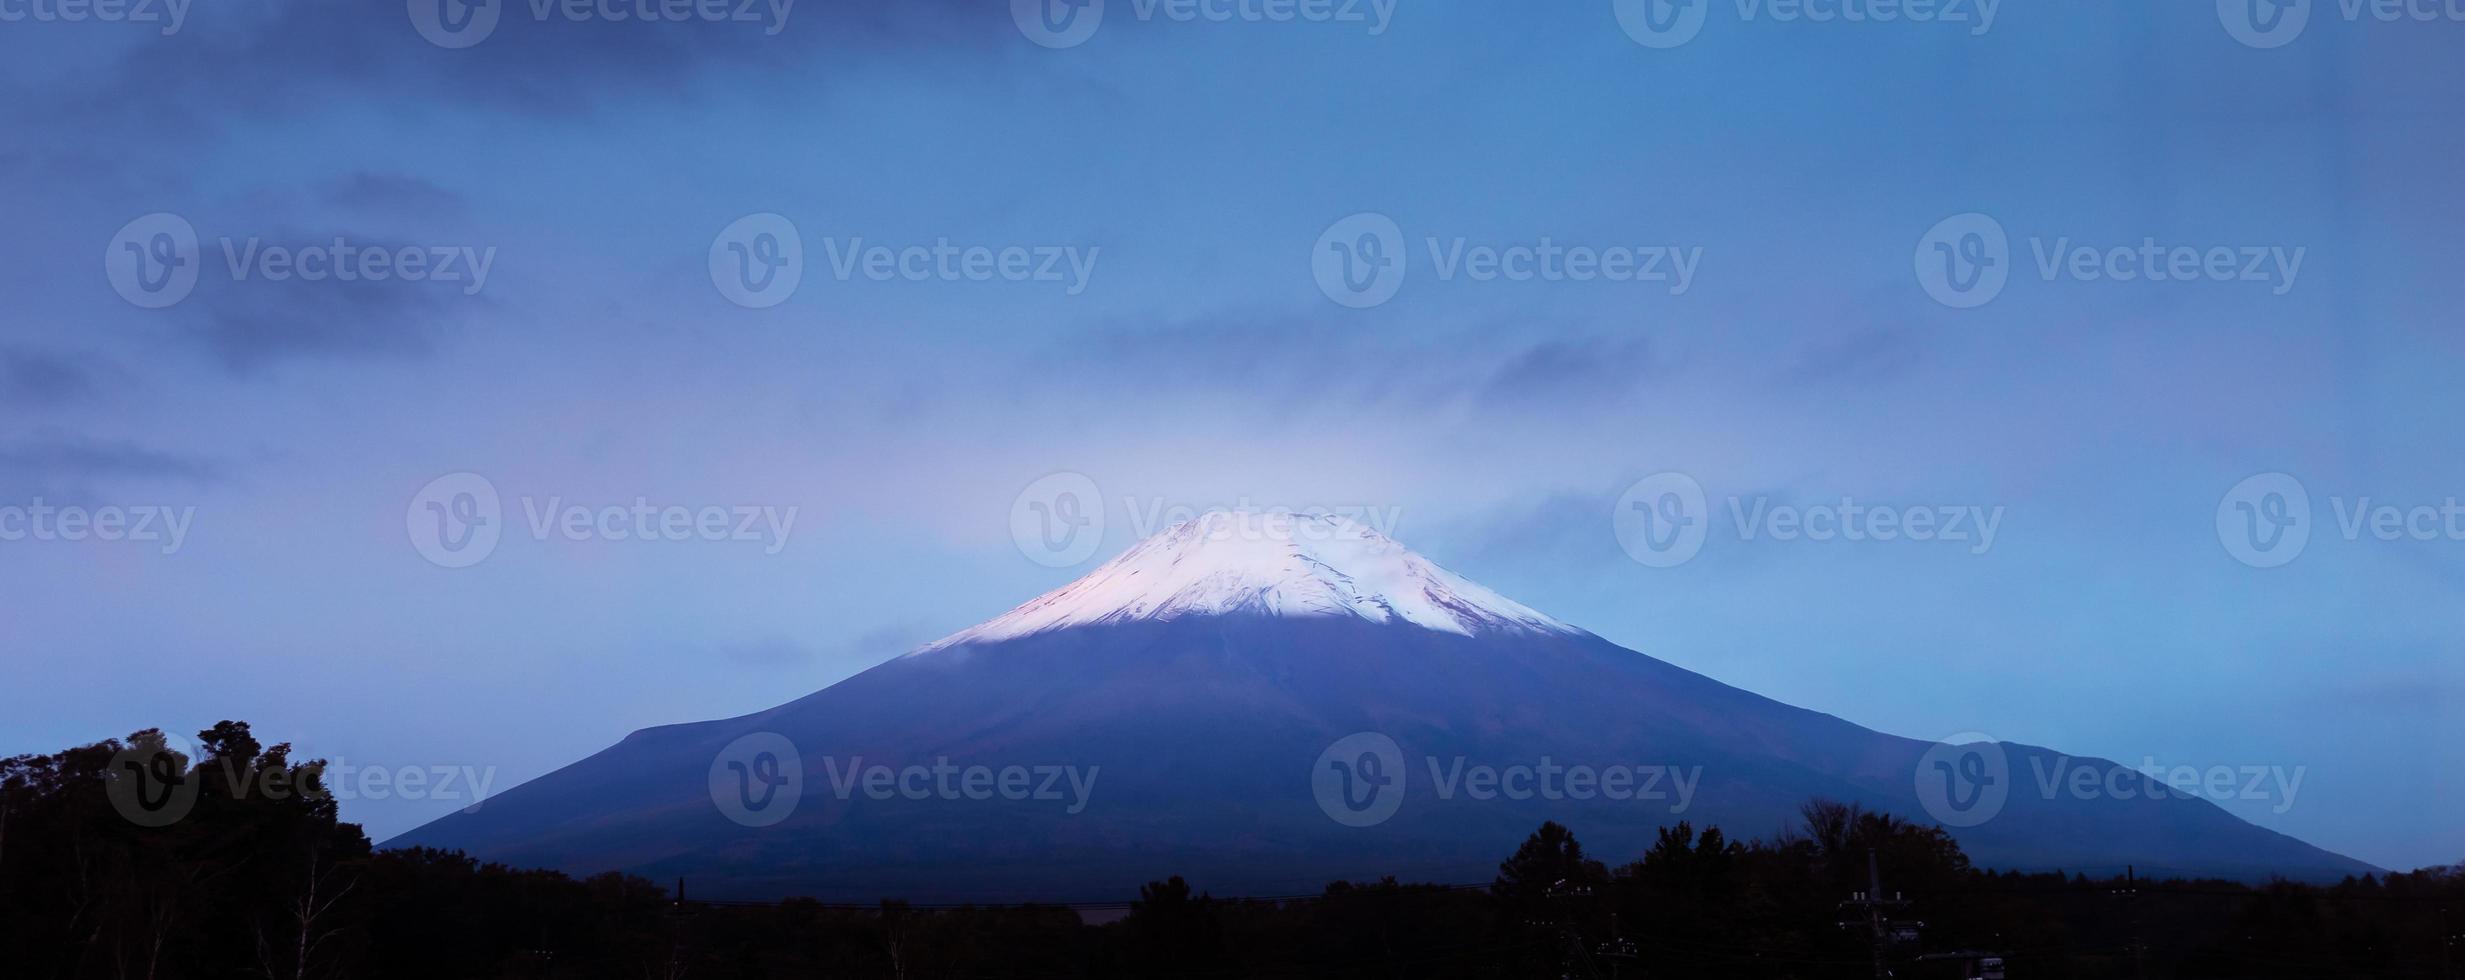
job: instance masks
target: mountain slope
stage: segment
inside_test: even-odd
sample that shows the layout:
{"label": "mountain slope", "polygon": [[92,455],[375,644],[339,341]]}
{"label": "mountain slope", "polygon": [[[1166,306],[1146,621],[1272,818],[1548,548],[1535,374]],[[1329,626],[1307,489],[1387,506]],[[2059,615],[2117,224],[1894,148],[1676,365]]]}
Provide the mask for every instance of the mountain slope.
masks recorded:
{"label": "mountain slope", "polygon": [[[645,730],[596,755],[390,842],[459,848],[510,863],[690,878],[698,894],[963,901],[1118,899],[1154,877],[1181,873],[1222,894],[1297,894],[1346,876],[1477,882],[1543,818],[1570,824],[1602,855],[1638,855],[1659,826],[1682,819],[1748,836],[1779,832],[1806,798],[1828,796],[1926,820],[1918,789],[1931,746],[1770,700],[1614,645],[1475,586],[1367,530],[1342,522],[1215,514],[1169,530],[1081,580],[983,625],[771,710],[733,719]],[[2067,766],[2111,772],[2115,764],[2002,745],[2008,798],[1990,820],[1954,831],[1978,863],[1997,867],[2182,869],[2236,877],[2334,877],[2368,867],[2246,823],[2205,802],[2162,791],[2131,801],[2040,792],[2037,773]],[[1571,767],[1652,780],[1652,798],[1572,799]],[[793,746],[801,787],[760,785],[762,746]],[[1481,768],[1526,772],[1527,799],[1475,798]],[[1353,809],[1374,760],[1396,803],[1380,820]],[[1054,798],[964,782],[975,765],[997,780],[1014,767]],[[1368,732],[1394,751],[1377,761],[1334,746]],[[894,784],[883,794],[861,774],[888,766]],[[1535,784],[1550,765],[1561,773],[1555,795]]]}

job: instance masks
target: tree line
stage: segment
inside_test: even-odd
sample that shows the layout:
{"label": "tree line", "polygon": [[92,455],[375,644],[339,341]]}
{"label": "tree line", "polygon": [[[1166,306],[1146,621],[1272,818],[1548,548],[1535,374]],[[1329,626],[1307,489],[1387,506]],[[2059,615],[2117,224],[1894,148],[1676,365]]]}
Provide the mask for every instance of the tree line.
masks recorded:
{"label": "tree line", "polygon": [[[617,873],[585,878],[479,862],[459,852],[374,848],[322,790],[322,762],[295,760],[289,744],[263,745],[244,723],[226,721],[200,733],[191,759],[155,730],[51,754],[0,759],[0,976],[15,978],[642,978],[1663,977],[1806,978],[1978,976],[1992,957],[2014,978],[2457,978],[2465,921],[2465,870],[2451,868],[2348,879],[2333,886],[2003,872],[1975,869],[1945,830],[1833,801],[1809,801],[1799,827],[1770,840],[1734,840],[1717,827],[1665,826],[1650,849],[1614,866],[1586,852],[1569,827],[1542,825],[1481,885],[1338,881],[1309,899],[1218,898],[1176,876],[1149,883],[1123,913],[1093,917],[1063,906],[917,908],[894,900],[860,908],[795,899],[767,905],[716,905],[683,900],[661,883]],[[128,815],[176,802],[180,816],[154,826]],[[178,786],[180,799],[136,799],[129,794],[157,784]],[[139,780],[129,766],[152,766],[161,780]]]}

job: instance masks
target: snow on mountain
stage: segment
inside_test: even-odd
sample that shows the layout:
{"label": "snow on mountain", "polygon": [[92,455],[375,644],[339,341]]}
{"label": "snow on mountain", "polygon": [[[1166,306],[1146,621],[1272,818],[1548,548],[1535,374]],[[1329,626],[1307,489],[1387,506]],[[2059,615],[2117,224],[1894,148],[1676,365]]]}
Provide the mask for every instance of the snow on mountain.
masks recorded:
{"label": "snow on mountain", "polygon": [[1239,613],[1292,617],[1355,617],[1377,623],[1399,622],[1455,634],[1506,633],[1587,634],[1444,569],[1368,527],[1336,515],[1216,510],[1169,527],[1076,581],[984,623],[919,649],[919,654],[968,643],[995,642],[1068,627]]}

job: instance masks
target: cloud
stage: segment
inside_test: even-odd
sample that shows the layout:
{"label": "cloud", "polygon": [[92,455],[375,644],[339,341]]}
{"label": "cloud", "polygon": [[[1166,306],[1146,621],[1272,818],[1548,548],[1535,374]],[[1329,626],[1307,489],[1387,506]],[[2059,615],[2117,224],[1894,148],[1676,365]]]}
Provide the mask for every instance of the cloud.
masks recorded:
{"label": "cloud", "polygon": [[0,499],[14,500],[41,497],[56,503],[101,500],[117,485],[168,481],[192,484],[217,482],[224,477],[221,466],[199,457],[148,448],[130,442],[98,440],[55,433],[13,445],[0,444]]}
{"label": "cloud", "polygon": [[330,206],[365,211],[378,211],[401,214],[432,215],[440,213],[458,213],[467,209],[468,201],[462,194],[416,176],[358,171],[329,184],[323,195],[323,202]]}
{"label": "cloud", "polygon": [[1613,403],[1642,388],[1641,382],[1665,373],[1655,359],[1655,348],[1645,337],[1556,339],[1540,341],[1504,359],[1482,386],[1478,399],[1493,408],[1574,403],[1595,406]]}
{"label": "cloud", "polygon": [[1022,43],[1003,5],[940,0],[880,4],[851,0],[813,0],[727,5],[731,17],[743,10],[752,20],[571,20],[566,3],[500,0],[498,25],[474,46],[452,51],[429,42],[397,2],[287,4],[270,16],[203,9],[175,36],[129,45],[107,70],[57,85],[59,119],[101,116],[184,128],[208,125],[185,117],[211,106],[216,116],[286,113],[375,94],[394,104],[432,103],[445,108],[484,108],[528,114],[570,114],[649,94],[671,99],[707,72],[780,70],[811,61],[825,49],[845,59],[990,43],[1003,38]]}
{"label": "cloud", "polygon": [[[235,374],[247,374],[288,360],[304,358],[413,359],[429,355],[445,330],[473,311],[488,308],[483,272],[494,273],[493,249],[479,246],[425,246],[339,234],[208,241],[199,260],[208,267],[195,292],[179,308],[191,326],[186,336]],[[319,272],[319,279],[273,278],[262,259],[283,252],[337,254],[337,240],[360,254],[379,249],[399,256],[407,250],[418,252],[431,279],[404,280],[397,271],[381,281]],[[232,279],[231,263],[240,262],[245,278]]]}
{"label": "cloud", "polygon": [[1833,338],[1821,339],[1803,349],[1784,374],[1791,383],[1814,384],[1838,381],[1873,383],[1891,380],[1922,361],[1926,348],[1917,331],[1908,328],[1876,327]]}
{"label": "cloud", "polygon": [[13,346],[0,347],[0,405],[26,409],[54,407],[90,399],[98,392],[100,369],[88,358]]}
{"label": "cloud", "polygon": [[1053,347],[1034,377],[1101,364],[1122,385],[1167,387],[1179,395],[1196,383],[1250,404],[1288,405],[1296,411],[1379,406],[1416,413],[1464,405],[1487,409],[1601,407],[1646,390],[1641,381],[1669,377],[1674,369],[1646,337],[1566,336],[1532,340],[1533,334],[1553,332],[1531,325],[1414,336],[1378,336],[1355,329],[1335,329],[1323,317],[1229,312],[1192,318],[1159,327],[1102,326]]}

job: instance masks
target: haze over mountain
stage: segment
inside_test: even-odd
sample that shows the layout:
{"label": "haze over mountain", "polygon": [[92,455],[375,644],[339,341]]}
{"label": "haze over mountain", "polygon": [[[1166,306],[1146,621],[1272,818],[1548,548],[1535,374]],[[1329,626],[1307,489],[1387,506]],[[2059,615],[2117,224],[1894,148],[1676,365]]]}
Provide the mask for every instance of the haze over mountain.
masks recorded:
{"label": "haze over mountain", "polygon": [[744,717],[642,730],[602,752],[389,842],[455,848],[507,863],[687,879],[700,896],[977,901],[1122,899],[1146,881],[1178,873],[1219,894],[1304,894],[1343,877],[1477,883],[1542,819],[1569,824],[1604,858],[1637,856],[1665,824],[1718,825],[1737,837],[1778,834],[1811,797],[1847,800],[1923,822],[1945,819],[1980,866],[2328,879],[2373,868],[2240,820],[2208,802],[2168,790],[2115,763],[2014,744],[1951,751],[1761,697],[1618,646],[1497,594],[1340,517],[1217,512],[1169,528],[1075,582],[993,619],[797,700]]}

